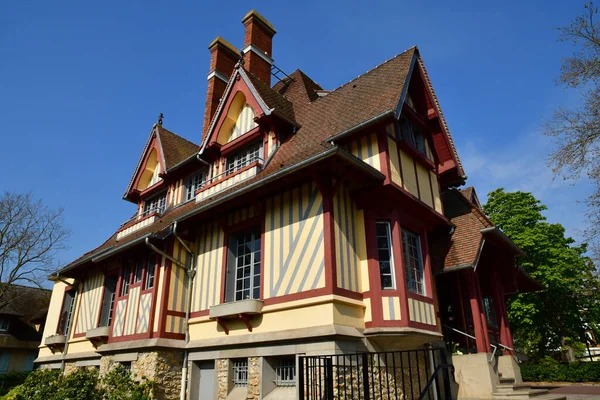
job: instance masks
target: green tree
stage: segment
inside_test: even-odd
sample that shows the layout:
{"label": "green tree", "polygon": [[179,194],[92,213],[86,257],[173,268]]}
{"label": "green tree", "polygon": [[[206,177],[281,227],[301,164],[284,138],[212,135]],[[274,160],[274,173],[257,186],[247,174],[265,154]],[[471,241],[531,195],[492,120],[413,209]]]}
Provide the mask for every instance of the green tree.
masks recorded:
{"label": "green tree", "polygon": [[542,212],[547,208],[529,192],[506,192],[502,188],[489,193],[487,202],[483,207],[485,212],[496,225],[520,247],[526,252],[527,257],[518,260],[519,265],[547,289],[541,292],[519,294],[509,301],[508,312],[516,346],[522,351],[534,357],[541,356],[560,348],[565,349],[572,360],[572,346],[582,345],[584,325],[600,321],[600,313],[598,299],[599,278],[594,265],[586,255],[587,244],[576,245],[573,239],[565,236],[565,230],[562,225],[548,223]]}

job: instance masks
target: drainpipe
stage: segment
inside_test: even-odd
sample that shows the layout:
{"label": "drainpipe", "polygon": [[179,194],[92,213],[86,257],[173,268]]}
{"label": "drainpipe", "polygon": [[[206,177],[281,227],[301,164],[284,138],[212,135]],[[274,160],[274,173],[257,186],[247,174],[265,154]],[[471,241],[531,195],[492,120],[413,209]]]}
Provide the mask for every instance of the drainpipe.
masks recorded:
{"label": "drainpipe", "polygon": [[[145,239],[145,244],[155,252],[168,259],[178,266],[186,270],[188,278],[186,288],[186,307],[185,340],[186,346],[189,341],[189,322],[191,294],[193,279],[195,275],[194,260],[194,254],[189,247],[176,233],[177,225],[177,221],[175,221],[173,225],[173,234],[175,237],[190,255],[191,259],[191,264],[189,267],[179,261],[156,247],[149,241],[149,237]],[[180,400],[185,400],[185,396],[187,388],[187,373],[188,351],[185,347],[184,352],[184,362],[182,372]]]}
{"label": "drainpipe", "polygon": [[189,324],[191,303],[191,293],[193,286],[193,281],[195,274],[194,254],[185,242],[177,235],[177,220],[175,220],[172,231],[174,236],[190,255],[190,265],[187,271],[186,299],[185,334],[185,341],[186,347],[184,350],[184,356],[182,372],[181,387],[180,400],[185,400],[188,380],[188,352],[187,345],[189,342]]}

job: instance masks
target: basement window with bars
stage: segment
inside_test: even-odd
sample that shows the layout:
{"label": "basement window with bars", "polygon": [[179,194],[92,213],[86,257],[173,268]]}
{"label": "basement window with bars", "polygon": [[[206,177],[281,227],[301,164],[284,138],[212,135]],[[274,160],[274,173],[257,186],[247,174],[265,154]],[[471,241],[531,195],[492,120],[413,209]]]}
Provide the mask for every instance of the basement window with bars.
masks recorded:
{"label": "basement window with bars", "polygon": [[262,162],[262,151],[263,153],[262,141],[255,143],[248,146],[230,156],[227,157],[227,162],[225,174],[229,175],[255,162]]}
{"label": "basement window with bars", "polygon": [[395,289],[394,266],[392,252],[391,231],[391,227],[389,221],[376,222],[376,229],[378,253],[380,272],[381,289]]}
{"label": "basement window with bars", "polygon": [[419,235],[403,228],[402,232],[403,242],[404,261],[406,266],[407,274],[406,278],[408,290],[423,296],[426,294],[425,288],[424,271],[420,239]]}
{"label": "basement window with bars", "polygon": [[291,357],[286,357],[288,358],[283,358],[278,361],[275,367],[275,385],[279,387],[287,387],[296,385],[296,363],[295,358]]}
{"label": "basement window with bars", "polygon": [[233,382],[234,386],[239,387],[248,386],[248,359],[236,359],[232,360],[232,364]]}

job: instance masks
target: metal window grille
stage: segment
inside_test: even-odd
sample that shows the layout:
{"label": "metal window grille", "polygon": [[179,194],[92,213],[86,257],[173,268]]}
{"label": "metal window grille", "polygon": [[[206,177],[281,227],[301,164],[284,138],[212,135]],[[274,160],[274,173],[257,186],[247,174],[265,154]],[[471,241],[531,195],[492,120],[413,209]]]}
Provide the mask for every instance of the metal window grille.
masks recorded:
{"label": "metal window grille", "polygon": [[8,331],[9,327],[9,322],[7,319],[3,318],[4,319],[0,319],[0,331],[4,332]]}
{"label": "metal window grille", "polygon": [[227,160],[227,165],[225,173],[227,175],[231,174],[257,161],[262,161],[261,155],[262,151],[262,141],[249,146],[245,148],[231,156]]}
{"label": "metal window grille", "polygon": [[186,189],[186,201],[193,199],[197,190],[203,187],[206,183],[206,171],[203,171],[195,175],[189,177],[187,182]]}
{"label": "metal window grille", "polygon": [[403,239],[403,246],[404,258],[407,270],[407,285],[409,290],[421,295],[425,295],[424,267],[423,266],[420,238],[418,235],[408,230],[403,229],[402,233]]}
{"label": "metal window grille", "polygon": [[120,363],[125,371],[130,372],[131,372],[131,362],[122,362]]}
{"label": "metal window grille", "polygon": [[166,207],[166,197],[167,199],[166,193],[162,193],[149,199],[145,202],[144,206],[144,210],[141,216],[141,218],[153,213],[162,213]]}
{"label": "metal window grille", "polygon": [[241,359],[232,361],[233,365],[233,383],[235,387],[242,386],[248,386],[248,359]]}
{"label": "metal window grille", "polygon": [[274,382],[276,386],[296,386],[296,363],[294,358],[289,359],[281,359],[275,368],[276,378]]}
{"label": "metal window grille", "polygon": [[382,289],[395,289],[394,266],[392,253],[391,232],[390,223],[386,221],[384,222],[376,222],[376,231],[378,250],[378,254],[380,270],[380,280]]}
{"label": "metal window grille", "polygon": [[258,299],[260,296],[260,260],[261,256],[260,235],[254,232],[248,232],[237,237],[236,261],[235,284],[235,301],[250,299]]}

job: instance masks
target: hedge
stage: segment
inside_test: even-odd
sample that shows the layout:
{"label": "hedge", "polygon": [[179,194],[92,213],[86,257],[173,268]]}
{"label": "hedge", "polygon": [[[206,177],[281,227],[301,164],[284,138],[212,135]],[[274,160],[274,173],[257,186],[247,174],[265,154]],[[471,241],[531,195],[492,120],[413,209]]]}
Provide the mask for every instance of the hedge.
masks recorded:
{"label": "hedge", "polygon": [[546,359],[536,364],[521,364],[521,373],[523,381],[536,382],[600,382],[600,361],[588,362],[577,362],[569,364],[564,364],[551,360]]}
{"label": "hedge", "polygon": [[12,388],[21,384],[24,382],[29,374],[29,372],[8,372],[10,373],[0,375],[0,380],[1,384],[0,391],[0,396],[5,394],[9,392]]}

